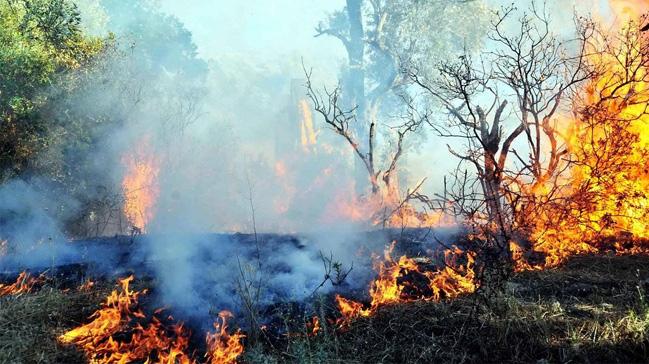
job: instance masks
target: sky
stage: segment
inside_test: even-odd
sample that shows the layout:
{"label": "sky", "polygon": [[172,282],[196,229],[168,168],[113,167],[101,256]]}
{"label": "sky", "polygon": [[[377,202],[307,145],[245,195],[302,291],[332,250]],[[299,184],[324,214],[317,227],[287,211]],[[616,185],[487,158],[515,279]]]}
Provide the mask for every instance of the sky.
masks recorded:
{"label": "sky", "polygon": [[264,58],[275,58],[280,56],[297,54],[312,57],[328,62],[334,62],[344,56],[344,50],[337,40],[326,37],[314,38],[314,28],[331,11],[343,8],[345,0],[250,0],[240,1],[224,0],[162,0],[162,8],[180,19],[192,33],[201,55],[207,59],[226,53],[242,53]]}

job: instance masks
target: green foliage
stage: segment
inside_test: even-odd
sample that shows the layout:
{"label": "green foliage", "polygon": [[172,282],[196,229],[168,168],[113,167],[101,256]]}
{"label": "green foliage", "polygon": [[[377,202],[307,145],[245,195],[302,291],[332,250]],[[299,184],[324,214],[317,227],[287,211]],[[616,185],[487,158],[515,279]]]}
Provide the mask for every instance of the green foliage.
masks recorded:
{"label": "green foliage", "polygon": [[79,68],[102,50],[103,44],[102,40],[85,38],[80,30],[80,17],[73,4],[63,0],[40,0],[36,1],[20,0],[11,0],[0,4],[0,182],[26,172],[33,157],[48,145],[48,122],[41,117],[40,110],[48,101],[45,90],[52,85],[58,75],[71,70]]}
{"label": "green foliage", "polygon": [[[190,33],[179,20],[160,11],[153,1],[82,0],[79,9],[73,0],[8,0],[0,2],[0,184],[12,178],[38,178],[45,181],[52,195],[60,196],[61,201],[74,200],[81,207],[67,225],[67,231],[78,236],[87,235],[90,223],[95,234],[101,234],[106,224],[102,216],[119,216],[120,186],[114,178],[115,170],[105,166],[119,166],[119,156],[106,151],[112,148],[110,138],[120,128],[137,124],[141,131],[149,124],[151,129],[167,133],[172,141],[178,131],[197,117],[201,83],[207,76],[207,65],[199,58]],[[82,21],[81,14],[87,15],[89,22]],[[87,35],[100,33],[103,38]]]}

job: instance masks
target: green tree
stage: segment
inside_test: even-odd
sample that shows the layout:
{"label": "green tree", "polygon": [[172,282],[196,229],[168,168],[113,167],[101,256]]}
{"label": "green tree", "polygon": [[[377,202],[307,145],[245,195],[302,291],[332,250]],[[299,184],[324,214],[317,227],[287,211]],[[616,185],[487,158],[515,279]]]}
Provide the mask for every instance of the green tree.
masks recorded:
{"label": "green tree", "polygon": [[80,18],[75,6],[70,2],[63,0],[11,0],[0,3],[0,182],[27,172],[38,154],[48,146],[49,128],[53,125],[40,114],[40,110],[48,101],[47,88],[53,85],[58,76],[68,71],[80,68],[103,49],[103,42],[99,39],[91,39],[84,36],[80,30]]}
{"label": "green tree", "polygon": [[123,1],[109,0],[98,1],[88,0],[84,6],[90,23],[96,26],[94,32],[101,34],[111,34],[103,52],[84,67],[65,74],[59,81],[61,85],[50,92],[51,101],[42,112],[55,123],[45,157],[38,160],[65,193],[81,203],[77,215],[68,225],[68,230],[80,236],[109,234],[120,230],[120,219],[123,193],[119,179],[122,172],[122,152],[127,153],[145,138],[154,145],[165,145],[155,152],[164,162],[164,171],[175,169],[170,160],[178,160],[181,153],[186,153],[186,141],[183,137],[184,130],[201,115],[205,81],[208,71],[206,62],[199,58],[191,34],[179,20],[159,10],[154,3],[146,0]]}

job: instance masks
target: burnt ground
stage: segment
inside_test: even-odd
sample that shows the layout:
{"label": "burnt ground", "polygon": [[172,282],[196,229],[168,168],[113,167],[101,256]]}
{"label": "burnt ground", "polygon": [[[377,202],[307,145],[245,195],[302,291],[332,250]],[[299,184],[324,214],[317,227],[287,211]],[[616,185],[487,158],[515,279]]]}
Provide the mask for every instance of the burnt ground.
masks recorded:
{"label": "burnt ground", "polygon": [[[418,363],[441,362],[474,363],[491,362],[527,363],[581,362],[586,363],[610,363],[647,362],[649,347],[649,296],[649,256],[579,256],[556,269],[518,274],[507,283],[507,293],[487,301],[474,295],[443,303],[420,302],[382,307],[373,317],[355,320],[346,330],[336,330],[323,319],[323,330],[315,337],[308,336],[293,324],[307,321],[314,311],[324,316],[330,315],[330,297],[324,296],[307,315],[303,305],[290,305],[276,308],[275,315],[284,318],[287,327],[292,326],[296,332],[270,343],[260,339],[256,345],[249,341],[242,361],[250,363]],[[84,363],[83,356],[73,348],[60,346],[55,337],[85,321],[113,287],[113,282],[99,283],[92,291],[80,292],[64,281],[58,282],[56,278],[32,293],[0,298],[0,363]],[[149,286],[155,290],[155,281],[139,281],[135,287]]]}

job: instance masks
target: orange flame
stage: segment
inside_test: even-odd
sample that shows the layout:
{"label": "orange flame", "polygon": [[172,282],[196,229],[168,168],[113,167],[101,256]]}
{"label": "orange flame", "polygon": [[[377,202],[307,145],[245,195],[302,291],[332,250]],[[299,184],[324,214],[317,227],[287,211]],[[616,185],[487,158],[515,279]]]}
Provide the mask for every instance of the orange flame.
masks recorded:
{"label": "orange flame", "polygon": [[65,344],[75,344],[83,350],[92,363],[124,363],[141,360],[148,362],[154,358],[161,363],[177,363],[188,364],[193,362],[186,352],[189,341],[189,332],[180,324],[173,325],[169,328],[164,326],[155,315],[145,327],[136,320],[146,318],[145,314],[136,308],[139,296],[147,291],[132,291],[129,286],[133,279],[133,276],[120,280],[121,291],[113,290],[100,309],[91,316],[91,322],[71,330],[60,336],[59,341]]}
{"label": "orange flame", "polygon": [[19,275],[15,282],[12,284],[7,285],[3,284],[0,284],[0,297],[10,295],[15,295],[32,292],[34,286],[44,281],[43,277],[32,277],[28,272],[22,271]]}
{"label": "orange flame", "polygon": [[122,187],[125,198],[124,207],[123,207],[125,215],[134,228],[145,231],[148,224],[154,216],[154,209],[159,194],[158,175],[160,171],[160,160],[154,155],[147,137],[145,138],[132,154],[127,154],[123,156],[122,161],[126,169],[126,173],[122,181]]}
{"label": "orange flame", "polygon": [[313,117],[311,109],[309,104],[306,99],[301,99],[299,102],[299,107],[301,116],[300,125],[300,139],[302,147],[305,152],[309,152],[312,147],[316,145],[316,134],[313,121]]}
{"label": "orange flame", "polygon": [[[548,208],[535,216],[536,226],[532,237],[534,251],[545,254],[545,261],[540,264],[531,264],[526,261],[519,246],[512,243],[511,250],[517,262],[516,270],[541,269],[560,264],[574,254],[595,253],[602,251],[601,242],[608,236],[631,241],[632,247],[623,247],[618,240],[611,246],[618,253],[630,253],[649,252],[645,242],[649,235],[649,173],[647,165],[649,154],[649,86],[649,71],[646,60],[649,55],[640,53],[648,49],[637,45],[648,40],[637,29],[638,22],[632,21],[623,27],[619,37],[608,36],[600,41],[616,51],[602,54],[592,51],[588,61],[605,71],[587,83],[579,95],[576,116],[564,124],[563,137],[574,162],[570,165],[567,189],[561,193],[570,203]],[[615,1],[610,3],[618,17],[636,19],[639,9],[647,8],[636,1]],[[541,200],[548,198],[547,193],[553,189],[541,181],[528,192]]]}
{"label": "orange flame", "polygon": [[313,316],[311,320],[311,322],[307,322],[306,327],[308,331],[308,336],[317,336],[321,329],[321,327],[320,320],[318,316]]}
{"label": "orange flame", "polygon": [[85,291],[83,292],[90,291],[95,286],[95,282],[91,280],[87,280],[81,284],[78,288],[78,291]]}
{"label": "orange flame", "polygon": [[232,318],[232,314],[228,311],[221,311],[219,314],[220,322],[214,322],[215,333],[207,333],[206,339],[208,350],[206,356],[209,364],[227,364],[236,363],[236,359],[243,353],[244,349],[242,342],[245,335],[239,331],[238,331],[233,334],[229,334],[227,330],[227,319]]}
{"label": "orange flame", "polygon": [[[433,271],[421,270],[419,260],[403,255],[396,262],[391,256],[395,246],[394,242],[385,250],[383,259],[375,261],[375,266],[378,276],[371,284],[369,293],[371,298],[370,307],[364,309],[363,304],[336,295],[336,300],[340,311],[343,317],[341,322],[343,326],[356,317],[366,317],[372,315],[379,307],[393,303],[409,302],[417,300],[437,301],[454,298],[460,295],[474,292],[476,288],[474,266],[474,255],[456,248],[444,251],[444,267]],[[415,274],[419,276],[426,282],[424,287],[415,287],[408,277]],[[456,261],[461,257],[466,257],[467,264],[460,264]]]}

